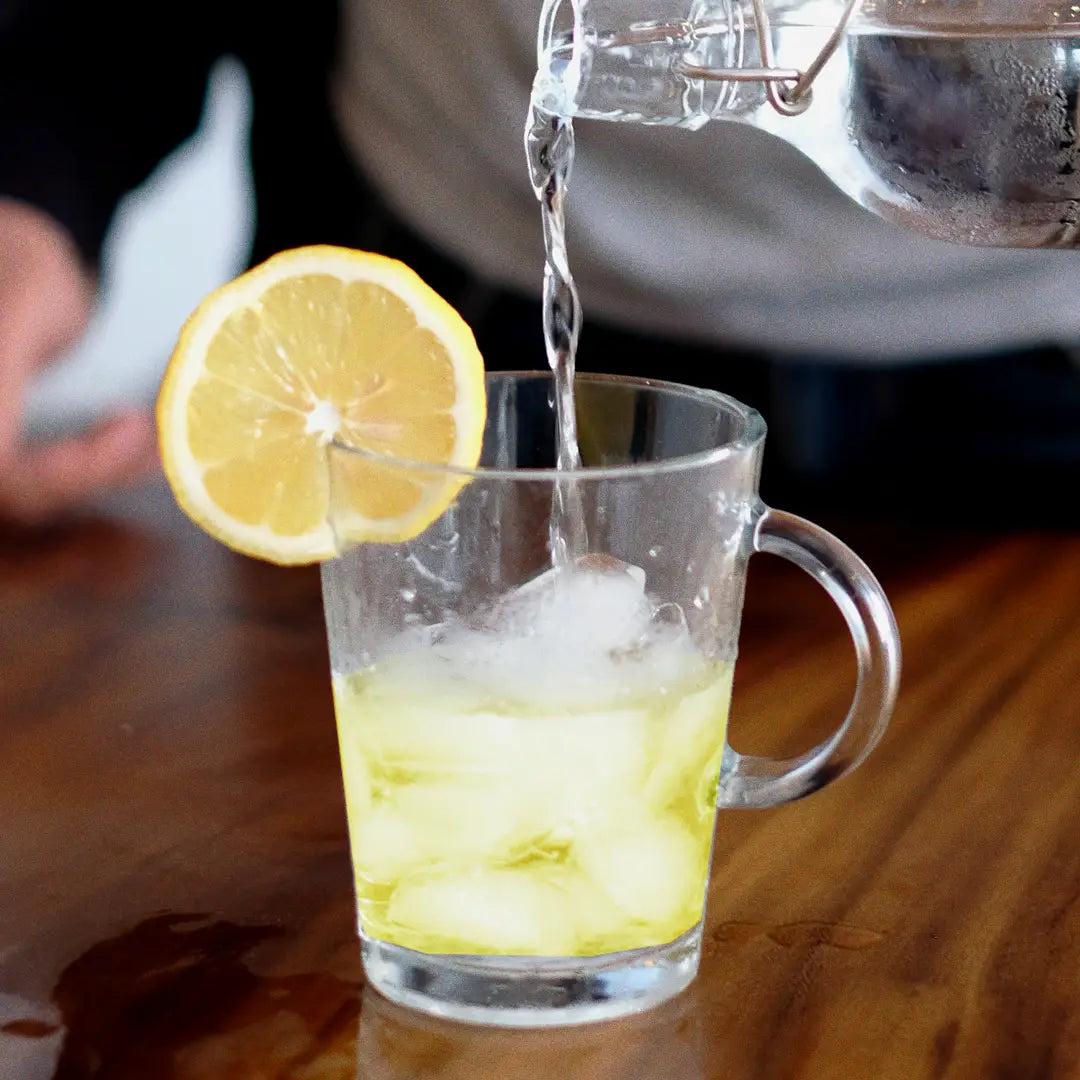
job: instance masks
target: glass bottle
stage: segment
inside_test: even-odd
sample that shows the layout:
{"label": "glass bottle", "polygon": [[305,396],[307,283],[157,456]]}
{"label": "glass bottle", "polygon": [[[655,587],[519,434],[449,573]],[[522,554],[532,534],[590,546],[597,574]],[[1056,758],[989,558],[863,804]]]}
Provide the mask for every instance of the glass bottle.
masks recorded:
{"label": "glass bottle", "polygon": [[1071,247],[1080,243],[1080,161],[1077,132],[1080,103],[1080,6],[1034,0],[760,0],[544,0],[533,104],[550,115],[698,128],[712,120],[747,122],[783,138],[808,156],[850,197],[883,217],[941,239],[970,244],[1023,247]]}

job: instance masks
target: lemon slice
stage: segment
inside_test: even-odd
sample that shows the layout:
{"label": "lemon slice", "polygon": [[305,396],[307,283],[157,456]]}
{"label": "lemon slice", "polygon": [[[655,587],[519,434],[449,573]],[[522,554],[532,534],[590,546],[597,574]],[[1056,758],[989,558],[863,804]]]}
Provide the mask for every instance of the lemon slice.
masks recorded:
{"label": "lemon slice", "polygon": [[179,505],[205,530],[235,550],[283,564],[309,563],[333,557],[338,550],[330,521],[329,441],[367,452],[346,459],[334,493],[335,526],[352,540],[400,541],[418,535],[449,506],[465,481],[441,471],[401,468],[379,458],[470,468],[479,460],[486,412],[483,362],[470,329],[457,312],[405,265],[379,255],[320,245],[282,252],[208,295],[186,322],[165,373],[156,408],[163,467]]}

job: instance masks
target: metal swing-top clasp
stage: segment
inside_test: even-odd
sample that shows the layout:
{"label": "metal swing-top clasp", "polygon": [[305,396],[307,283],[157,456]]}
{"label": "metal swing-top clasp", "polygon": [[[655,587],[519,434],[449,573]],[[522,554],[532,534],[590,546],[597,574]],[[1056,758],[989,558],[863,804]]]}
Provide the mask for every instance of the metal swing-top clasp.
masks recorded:
{"label": "metal swing-top clasp", "polygon": [[[767,100],[778,113],[787,116],[801,115],[812,102],[812,84],[843,38],[848,24],[860,0],[847,0],[836,26],[814,60],[804,70],[777,67],[775,63],[771,29],[765,0],[752,0],[753,14],[757,27],[761,64],[760,68],[740,66],[725,68],[695,65],[680,61],[678,65],[680,73],[689,77],[713,81],[752,82],[760,81],[764,84]],[[741,23],[742,16],[739,8],[739,18]]]}

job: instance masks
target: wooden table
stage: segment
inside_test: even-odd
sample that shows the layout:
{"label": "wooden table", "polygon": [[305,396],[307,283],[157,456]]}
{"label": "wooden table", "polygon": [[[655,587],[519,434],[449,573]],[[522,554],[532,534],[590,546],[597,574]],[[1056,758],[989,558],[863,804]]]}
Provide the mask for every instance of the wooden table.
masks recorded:
{"label": "wooden table", "polygon": [[[901,703],[882,746],[856,774],[804,802],[770,812],[724,812],[718,833],[702,973],[689,993],[635,1020],[549,1033],[487,1031],[425,1020],[363,991],[316,572],[275,568],[234,557],[191,528],[156,487],[108,514],[46,533],[0,539],[0,1079],[5,1080],[245,1080],[258,1077],[711,1080],[1048,1078],[1080,1076],[1080,534],[945,535],[893,529],[853,540],[879,572],[897,610],[907,656]],[[777,560],[753,560],[731,738],[747,751],[788,751],[808,745],[846,706],[854,667],[840,619],[813,586]]]}

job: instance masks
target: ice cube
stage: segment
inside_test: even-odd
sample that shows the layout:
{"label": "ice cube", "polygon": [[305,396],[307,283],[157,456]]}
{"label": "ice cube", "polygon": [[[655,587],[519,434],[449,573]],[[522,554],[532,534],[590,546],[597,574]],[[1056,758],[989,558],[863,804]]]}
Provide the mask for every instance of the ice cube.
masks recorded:
{"label": "ice cube", "polygon": [[520,745],[519,732],[512,718],[466,708],[478,706],[481,690],[456,678],[456,695],[447,693],[447,679],[428,678],[428,673],[437,662],[428,653],[415,657],[414,671],[406,692],[395,680],[384,679],[379,669],[363,676],[335,679],[335,697],[342,757],[363,756],[374,771],[398,777],[438,775],[489,774],[511,775],[519,771],[526,748]]}
{"label": "ice cube", "polygon": [[[579,563],[572,570],[552,571],[541,601],[516,610],[513,617],[527,616],[528,635],[564,652],[580,651],[592,656],[632,647],[647,628],[652,612],[651,605],[645,594],[645,574],[641,569],[612,559],[604,564],[594,555],[590,564]],[[518,593],[519,605],[526,595],[534,596],[528,586],[526,594]]]}
{"label": "ice cube", "polygon": [[444,624],[421,635],[405,633],[370,673],[336,679],[340,699],[339,716],[348,710],[395,714],[415,706],[421,711],[458,715],[516,709],[538,713],[552,708],[605,709],[634,696],[646,695],[684,677],[698,660],[681,608],[672,602],[655,605],[645,591],[645,571],[607,556],[589,555],[570,568],[546,571],[463,622]]}
{"label": "ice cube", "polygon": [[665,715],[659,717],[653,730],[654,744],[650,749],[651,769],[644,788],[645,801],[652,809],[663,810],[683,797],[694,798],[700,786],[714,781],[723,747],[730,704],[732,669],[729,664],[717,669],[715,681],[685,696]]}
{"label": "ice cube", "polygon": [[350,844],[355,873],[363,880],[382,885],[393,884],[404,874],[421,866],[426,858],[425,853],[410,822],[390,806],[383,803],[356,819],[350,818],[349,826]]}
{"label": "ice cube", "polygon": [[343,748],[341,756],[344,790],[348,822],[359,822],[369,811],[372,799],[372,788],[370,771],[364,756],[353,748]]}
{"label": "ice cube", "polygon": [[576,938],[576,955],[597,955],[641,946],[640,926],[612,902],[609,895],[590,878],[576,869],[565,869],[553,874],[552,883],[562,894],[573,916]]}
{"label": "ice cube", "polygon": [[484,687],[494,700],[552,705],[566,703],[584,706],[603,704],[618,696],[619,688],[602,668],[611,655],[632,647],[648,627],[651,607],[644,593],[644,573],[637,568],[618,563],[599,570],[594,562],[587,567],[547,572],[508,594],[469,622],[448,631],[436,651],[471,681]]}
{"label": "ice cube", "polygon": [[407,784],[392,789],[369,812],[349,818],[356,869],[369,880],[386,885],[418,867],[445,864],[469,865],[506,860],[516,849],[529,847],[536,835],[523,823],[528,801],[523,799],[520,787],[510,779],[496,778],[482,782],[444,780]]}
{"label": "ice cube", "polygon": [[513,777],[497,778],[485,781],[459,782],[451,780],[412,784],[395,793],[393,803],[395,810],[409,823],[415,843],[429,861],[437,862],[498,861],[508,857],[516,847],[527,845],[535,836],[523,823],[525,806],[520,786]]}
{"label": "ice cube", "polygon": [[426,874],[404,881],[393,893],[386,915],[399,929],[395,936],[415,943],[421,937],[426,951],[512,955],[572,955],[575,944],[573,918],[563,895],[544,878],[543,871],[523,869],[478,869],[470,871]]}
{"label": "ice cube", "polygon": [[607,590],[607,602],[616,601],[615,611],[628,605],[635,614],[640,610],[645,591],[646,575],[643,569],[607,555],[591,554],[575,560],[574,566],[548,569],[507,594],[474,616],[470,623],[475,629],[502,634],[530,636],[545,628],[550,616],[561,613],[585,592],[599,588]]}
{"label": "ice cube", "polygon": [[690,927],[700,918],[704,900],[708,858],[708,840],[702,845],[674,815],[642,816],[618,830],[593,832],[580,837],[574,848],[573,858],[577,866],[627,916],[662,934],[660,940],[669,940]]}
{"label": "ice cube", "polygon": [[622,820],[640,800],[648,763],[647,716],[644,710],[626,710],[555,714],[527,718],[532,750],[519,778],[522,790],[530,800],[528,814],[536,830],[555,842],[572,840],[580,830]]}

